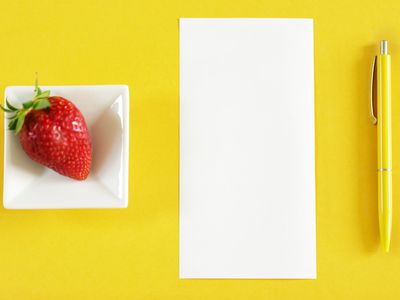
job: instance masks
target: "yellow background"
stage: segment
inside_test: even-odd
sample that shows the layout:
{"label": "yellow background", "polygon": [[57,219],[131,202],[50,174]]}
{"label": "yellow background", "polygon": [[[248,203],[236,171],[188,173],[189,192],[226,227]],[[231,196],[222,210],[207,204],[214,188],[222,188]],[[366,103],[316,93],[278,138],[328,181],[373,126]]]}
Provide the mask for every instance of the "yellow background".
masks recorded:
{"label": "yellow background", "polygon": [[[0,1],[0,91],[8,85],[28,85],[33,83],[35,71],[39,71],[41,84],[50,85],[125,83],[131,88],[131,151],[129,208],[116,210],[15,211],[0,209],[0,299],[244,299],[385,299],[398,299],[400,295],[400,112],[400,3],[396,1],[311,1],[224,0],[44,1]],[[317,280],[178,280],[178,128],[179,124],[178,17],[312,17],[315,23],[315,74],[317,206]],[[368,107],[370,63],[378,41],[387,37],[392,56],[393,104],[394,217],[392,251],[386,255],[378,247],[376,181],[376,128],[372,127]]]}

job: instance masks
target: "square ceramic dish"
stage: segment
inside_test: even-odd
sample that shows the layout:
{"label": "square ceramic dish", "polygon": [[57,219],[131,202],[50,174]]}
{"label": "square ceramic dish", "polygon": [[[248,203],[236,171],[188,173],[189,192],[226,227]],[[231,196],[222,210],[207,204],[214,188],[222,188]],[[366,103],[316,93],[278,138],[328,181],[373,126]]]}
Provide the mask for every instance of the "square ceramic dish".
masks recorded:
{"label": "square ceramic dish", "polygon": [[[84,116],[92,139],[93,156],[91,173],[85,181],[77,181],[61,175],[29,159],[19,144],[18,136],[7,130],[8,119],[4,120],[4,175],[3,198],[4,207],[8,209],[56,209],[79,208],[123,208],[128,206],[128,177],[129,155],[129,88],[125,85],[98,85],[96,86],[41,86],[42,90],[50,90],[52,95],[62,96],[73,102],[80,110]],[[34,86],[12,86],[6,88],[5,95],[9,101],[17,106],[33,97]]]}

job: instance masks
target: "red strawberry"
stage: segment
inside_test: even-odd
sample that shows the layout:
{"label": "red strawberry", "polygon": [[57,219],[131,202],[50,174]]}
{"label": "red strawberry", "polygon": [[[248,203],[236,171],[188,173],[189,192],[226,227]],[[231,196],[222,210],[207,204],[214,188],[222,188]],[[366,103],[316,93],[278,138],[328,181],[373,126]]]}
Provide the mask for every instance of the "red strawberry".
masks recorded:
{"label": "red strawberry", "polygon": [[92,147],[89,132],[83,116],[77,107],[71,102],[64,98],[56,96],[50,97],[50,92],[46,91],[42,92],[38,86],[36,86],[36,96],[30,101],[23,103],[23,108],[18,109],[13,106],[7,101],[7,108],[2,108],[7,112],[14,113],[9,124],[9,129],[14,130],[19,134],[20,143],[28,156],[33,160],[63,175],[78,180],[83,180],[88,177],[90,170],[92,158]]}

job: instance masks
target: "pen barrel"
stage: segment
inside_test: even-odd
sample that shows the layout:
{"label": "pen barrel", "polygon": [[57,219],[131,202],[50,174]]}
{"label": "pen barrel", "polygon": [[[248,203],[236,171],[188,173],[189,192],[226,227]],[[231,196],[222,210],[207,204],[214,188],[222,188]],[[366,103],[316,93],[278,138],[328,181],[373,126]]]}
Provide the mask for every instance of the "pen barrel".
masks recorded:
{"label": "pen barrel", "polygon": [[385,250],[389,251],[392,220],[392,142],[391,119],[391,60],[390,55],[385,54],[377,56],[377,139],[378,143],[377,156],[378,178],[378,195],[379,215],[380,233],[382,244]]}
{"label": "pen barrel", "polygon": [[391,170],[392,166],[392,149],[391,114],[391,72],[390,68],[391,60],[390,55],[379,55],[377,59],[377,113],[378,147],[377,151],[378,157],[377,156],[378,170],[384,169]]}
{"label": "pen barrel", "polygon": [[392,171],[378,171],[378,197],[379,199],[378,204],[380,236],[382,245],[386,252],[388,252],[390,247],[390,242],[392,222]]}

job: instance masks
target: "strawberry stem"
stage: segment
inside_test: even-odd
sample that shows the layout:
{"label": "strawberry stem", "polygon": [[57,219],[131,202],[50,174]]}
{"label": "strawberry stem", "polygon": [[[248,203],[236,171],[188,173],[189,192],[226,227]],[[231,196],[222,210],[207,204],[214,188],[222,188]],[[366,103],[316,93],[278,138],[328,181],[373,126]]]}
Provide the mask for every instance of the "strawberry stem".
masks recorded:
{"label": "strawberry stem", "polygon": [[8,99],[6,99],[6,105],[4,106],[0,105],[0,108],[5,112],[11,114],[10,118],[9,116],[10,121],[8,125],[8,129],[14,131],[18,134],[22,128],[25,120],[26,115],[33,110],[39,110],[47,108],[51,105],[48,99],[50,96],[50,90],[42,91],[39,87],[37,77],[35,83],[35,96],[30,100],[22,103],[22,108],[17,108],[9,103]]}

